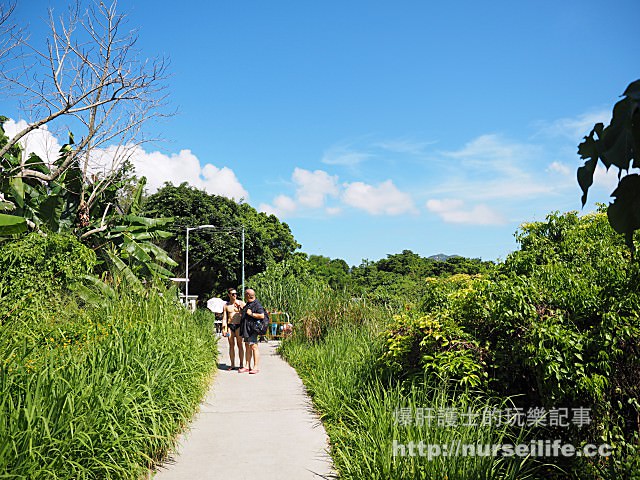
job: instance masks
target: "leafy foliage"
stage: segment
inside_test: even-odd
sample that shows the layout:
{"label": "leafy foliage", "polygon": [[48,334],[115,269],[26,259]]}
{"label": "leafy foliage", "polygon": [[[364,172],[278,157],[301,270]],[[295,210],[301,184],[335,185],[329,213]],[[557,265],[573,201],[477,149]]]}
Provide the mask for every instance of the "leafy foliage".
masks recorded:
{"label": "leafy foliage", "polygon": [[387,330],[385,350],[380,360],[396,374],[405,377],[417,374],[421,376],[425,373],[444,382],[450,381],[473,387],[483,385],[487,376],[485,358],[488,352],[479,346],[478,342],[449,318],[434,313],[415,318],[410,315],[397,316]]}
{"label": "leafy foliage", "polygon": [[23,296],[31,292],[39,292],[49,294],[58,293],[62,289],[77,281],[83,276],[91,272],[96,263],[96,255],[92,250],[83,245],[73,236],[66,234],[51,234],[44,236],[33,232],[18,240],[0,244],[0,297],[10,297]]}
{"label": "leafy foliage", "polygon": [[[107,269],[120,263],[112,260],[114,255],[138,276],[149,278],[156,276],[167,277],[172,273],[166,268],[178,265],[155,243],[172,235],[163,228],[172,222],[172,218],[148,218],[138,215],[146,179],[142,178],[134,188],[134,179],[130,173],[130,164],[124,164],[121,169],[113,173],[108,185],[103,184],[90,211],[83,210],[80,193],[83,187],[86,193],[92,194],[92,185],[82,186],[83,178],[78,162],[70,164],[55,180],[45,181],[33,178],[23,178],[18,173],[23,151],[19,145],[14,145],[0,161],[3,174],[0,178],[0,191],[3,208],[11,214],[0,214],[0,237],[25,233],[28,223],[35,229],[45,232],[61,232],[74,233],[97,251]],[[32,153],[27,161],[44,173],[48,173],[49,167]],[[64,162],[74,140],[70,136],[69,143],[61,148],[59,158],[55,163]],[[0,121],[0,146],[7,141]],[[126,203],[122,193],[131,190],[131,197]]]}
{"label": "leafy foliage", "polygon": [[[615,104],[610,124],[606,127],[601,123],[597,123],[578,147],[578,153],[585,162],[577,171],[578,182],[583,192],[582,205],[586,203],[588,191],[592,184],[596,167],[599,160],[608,169],[613,166],[618,169],[619,179],[617,187],[611,195],[615,199],[607,211],[609,222],[616,232],[624,234],[627,245],[634,253],[633,233],[640,228],[640,174],[628,174],[630,168],[640,168],[640,80],[636,80],[628,86],[623,94],[624,98]],[[622,177],[622,170],[628,172]]]}
{"label": "leafy foliage", "polygon": [[[32,153],[23,163],[23,151],[19,144],[15,144],[0,160],[0,192],[3,198],[3,210],[16,217],[15,222],[19,220],[26,225],[28,219],[36,228],[45,228],[52,232],[69,231],[75,226],[79,206],[82,174],[78,162],[72,162],[68,169],[53,181],[46,182],[33,178],[22,178],[19,170],[25,166],[45,174],[50,173],[50,167],[37,156]],[[64,161],[71,150],[74,138],[70,135],[68,143],[61,147],[60,156],[51,167],[54,167]],[[13,229],[6,219],[0,223],[0,236],[21,233]],[[5,134],[3,125],[7,118],[0,116],[0,148],[6,145],[9,139]]]}
{"label": "leafy foliage", "polygon": [[477,274],[490,271],[494,264],[490,262],[456,256],[450,257],[443,261],[430,258],[425,258],[409,250],[405,250],[398,254],[388,255],[386,259],[382,259],[376,262],[365,260],[359,266],[352,268],[353,289],[360,294],[366,294],[371,297],[383,299],[396,299],[395,302],[400,304],[407,303],[414,305],[418,304],[424,291],[424,278],[439,277],[461,274]]}
{"label": "leafy foliage", "polygon": [[516,235],[521,247],[487,276],[455,276],[429,280],[422,298],[421,313],[412,313],[399,317],[387,328],[387,342],[382,358],[397,371],[421,370],[430,375],[451,372],[450,380],[459,381],[475,371],[487,373],[486,381],[478,382],[472,377],[473,384],[505,396],[517,395],[516,401],[521,408],[540,406],[550,409],[557,406],[589,408],[593,422],[588,428],[546,432],[546,435],[563,436],[574,444],[608,442],[617,449],[606,466],[597,459],[575,458],[571,469],[580,473],[580,478],[620,478],[621,473],[640,472],[638,462],[639,437],[640,359],[640,293],[637,288],[640,268],[630,260],[622,238],[609,227],[606,214],[601,212],[580,217],[575,212],[550,214],[546,221],[524,224]]}
{"label": "leafy foliage", "polygon": [[144,203],[144,213],[151,216],[169,216],[176,219],[172,231],[174,238],[162,241],[161,245],[178,264],[179,271],[185,271],[186,227],[194,227],[205,224],[216,226],[212,229],[203,229],[190,232],[190,293],[204,296],[212,292],[221,292],[230,285],[238,285],[241,280],[241,232],[243,225],[245,230],[245,274],[247,278],[265,270],[269,263],[282,261],[290,257],[299,246],[294,239],[287,224],[281,222],[274,216],[258,212],[248,204],[238,203],[225,197],[208,194],[184,183],[179,186],[167,184],[156,193],[148,197]]}

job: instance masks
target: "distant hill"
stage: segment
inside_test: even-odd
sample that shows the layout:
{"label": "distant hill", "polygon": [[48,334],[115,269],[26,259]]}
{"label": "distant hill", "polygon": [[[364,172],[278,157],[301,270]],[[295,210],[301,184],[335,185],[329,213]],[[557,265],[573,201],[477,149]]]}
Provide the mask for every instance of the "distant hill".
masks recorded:
{"label": "distant hill", "polygon": [[448,255],[444,254],[440,253],[442,254],[438,254],[430,256],[427,258],[436,261],[445,261],[449,259],[450,258],[460,257],[460,255]]}

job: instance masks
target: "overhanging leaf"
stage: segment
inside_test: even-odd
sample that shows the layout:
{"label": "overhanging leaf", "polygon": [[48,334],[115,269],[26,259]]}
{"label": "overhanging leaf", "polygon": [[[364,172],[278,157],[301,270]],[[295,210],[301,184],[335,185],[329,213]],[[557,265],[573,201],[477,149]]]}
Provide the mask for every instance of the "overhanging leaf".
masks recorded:
{"label": "overhanging leaf", "polygon": [[107,254],[110,260],[119,273],[121,273],[129,286],[134,291],[141,294],[144,292],[144,287],[140,281],[129,267],[116,255],[112,251],[107,251]]}
{"label": "overhanging leaf", "polygon": [[577,175],[577,179],[580,187],[583,193],[581,198],[582,204],[582,208],[586,204],[588,191],[590,187],[593,183],[593,177],[596,167],[597,162],[597,158],[593,158],[585,162],[584,166],[578,168]]}
{"label": "overhanging leaf", "polygon": [[640,79],[631,83],[625,90],[623,94],[623,95],[631,98],[636,101],[640,102]]}
{"label": "overhanging leaf", "polygon": [[633,248],[632,236],[634,231],[640,229],[640,175],[636,174],[623,176],[612,195],[616,199],[609,206],[607,212],[609,222],[614,230],[619,233],[625,234],[627,243],[630,248]]}
{"label": "overhanging leaf", "polygon": [[0,214],[0,235],[10,235],[22,233],[26,231],[27,229],[26,219],[23,217],[11,215],[4,214]]}
{"label": "overhanging leaf", "polygon": [[631,118],[633,106],[633,100],[626,98],[617,103],[614,107],[612,119],[610,125],[604,129],[603,133],[597,145],[599,155],[607,167],[610,165],[614,165],[622,170],[628,170],[633,156],[633,142],[631,128]]}
{"label": "overhanging leaf", "polygon": [[60,229],[60,221],[64,207],[65,202],[63,197],[59,195],[50,195],[41,204],[38,209],[39,216],[42,222],[48,226],[51,231],[56,232]]}

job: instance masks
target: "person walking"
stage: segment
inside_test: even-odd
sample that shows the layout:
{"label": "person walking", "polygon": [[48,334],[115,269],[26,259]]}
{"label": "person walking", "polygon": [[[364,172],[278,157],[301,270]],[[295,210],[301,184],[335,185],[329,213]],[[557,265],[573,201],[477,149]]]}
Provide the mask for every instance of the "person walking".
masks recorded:
{"label": "person walking", "polygon": [[[246,344],[245,349],[245,367],[238,370],[239,373],[249,372],[251,374],[255,374],[259,373],[260,361],[260,357],[258,339],[258,334],[254,327],[255,320],[263,320],[265,317],[265,309],[257,299],[254,289],[249,288],[245,290],[245,305],[242,310],[241,325],[242,335]],[[253,359],[253,368],[250,367]]]}
{"label": "person walking", "polygon": [[244,351],[243,346],[243,338],[240,331],[242,314],[242,310],[245,305],[243,301],[238,299],[237,289],[233,288],[228,288],[228,295],[229,298],[223,307],[222,330],[223,335],[228,337],[230,365],[227,369],[231,370],[235,368],[235,347],[237,344],[239,363],[239,369],[243,368]]}

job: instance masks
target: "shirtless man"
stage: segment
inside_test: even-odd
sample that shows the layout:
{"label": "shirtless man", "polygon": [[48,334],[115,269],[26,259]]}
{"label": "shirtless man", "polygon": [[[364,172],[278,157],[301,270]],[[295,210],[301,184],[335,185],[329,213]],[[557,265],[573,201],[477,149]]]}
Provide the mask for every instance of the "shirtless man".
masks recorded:
{"label": "shirtless man", "polygon": [[244,351],[243,346],[243,338],[240,331],[241,311],[246,304],[237,298],[237,290],[229,287],[228,292],[229,299],[226,303],[223,309],[222,330],[224,336],[228,336],[229,348],[229,354],[231,365],[226,369],[231,370],[235,368],[235,346],[237,343],[239,358],[239,369],[243,368]]}

